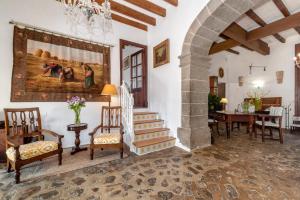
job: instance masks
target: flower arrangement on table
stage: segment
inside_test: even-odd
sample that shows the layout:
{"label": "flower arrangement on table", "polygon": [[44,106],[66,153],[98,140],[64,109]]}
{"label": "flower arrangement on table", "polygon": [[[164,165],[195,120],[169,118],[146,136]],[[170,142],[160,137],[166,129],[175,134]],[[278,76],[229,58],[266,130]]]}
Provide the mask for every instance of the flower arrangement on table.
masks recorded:
{"label": "flower arrangement on table", "polygon": [[81,109],[86,106],[85,104],[86,100],[83,98],[78,97],[80,96],[75,96],[70,99],[68,100],[67,101],[69,109],[73,110],[75,114],[75,124],[79,124],[81,123],[80,118]]}
{"label": "flower arrangement on table", "polygon": [[248,103],[255,106],[255,111],[260,111],[262,108],[262,98],[269,94],[269,91],[267,92],[260,88],[257,88],[253,90],[248,92],[247,95],[250,100]]}

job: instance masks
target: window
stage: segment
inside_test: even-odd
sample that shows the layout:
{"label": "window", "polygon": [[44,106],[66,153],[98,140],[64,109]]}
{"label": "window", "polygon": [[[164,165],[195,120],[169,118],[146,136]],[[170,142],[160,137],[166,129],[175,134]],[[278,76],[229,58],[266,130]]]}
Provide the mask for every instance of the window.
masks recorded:
{"label": "window", "polygon": [[142,56],[142,52],[140,51],[131,56],[131,86],[132,90],[139,89],[141,89],[143,86],[143,75]]}

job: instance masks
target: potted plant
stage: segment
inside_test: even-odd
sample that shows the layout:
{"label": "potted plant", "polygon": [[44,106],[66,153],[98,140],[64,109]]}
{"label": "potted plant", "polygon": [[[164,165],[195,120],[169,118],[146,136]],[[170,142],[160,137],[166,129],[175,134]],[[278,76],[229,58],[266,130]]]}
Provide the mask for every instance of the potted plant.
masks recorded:
{"label": "potted plant", "polygon": [[216,95],[209,94],[208,97],[208,111],[210,112],[214,112],[222,109],[221,102],[220,104],[221,98]]}

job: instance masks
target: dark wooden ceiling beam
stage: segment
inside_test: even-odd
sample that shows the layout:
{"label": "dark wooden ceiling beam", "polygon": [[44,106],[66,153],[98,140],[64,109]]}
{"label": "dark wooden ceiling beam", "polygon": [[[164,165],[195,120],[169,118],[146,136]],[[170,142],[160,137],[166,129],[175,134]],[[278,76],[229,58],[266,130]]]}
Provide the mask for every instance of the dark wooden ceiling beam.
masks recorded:
{"label": "dark wooden ceiling beam", "polygon": [[[240,48],[241,47],[247,50],[252,51],[253,51],[253,50],[249,48],[242,44],[240,44]],[[220,34],[220,37],[224,39],[225,40],[231,39],[230,38],[222,34]]]}
{"label": "dark wooden ceiling beam", "polygon": [[[246,15],[254,21],[259,25],[263,27],[267,25],[267,23],[260,17],[251,9],[250,10],[246,12]],[[284,43],[286,42],[285,38],[283,38],[280,34],[276,33],[277,34],[273,34],[273,35],[279,42]]]}
{"label": "dark wooden ceiling beam", "polygon": [[166,16],[166,9],[162,7],[147,0],[123,0],[137,6],[143,9],[153,13],[161,16],[164,17]]}
{"label": "dark wooden ceiling beam", "polygon": [[112,19],[119,22],[133,27],[146,31],[148,30],[148,27],[146,25],[135,21],[121,16],[116,14],[112,13]]}
{"label": "dark wooden ceiling beam", "polygon": [[293,28],[300,26],[300,12],[296,13],[287,17],[271,23],[263,27],[255,29],[251,31],[247,34],[247,40],[250,41],[254,41],[274,34],[277,33]]}
{"label": "dark wooden ceiling beam", "polygon": [[163,0],[173,5],[174,6],[178,6],[178,0]]}
{"label": "dark wooden ceiling beam", "polygon": [[[284,16],[287,17],[291,15],[290,11],[288,9],[285,4],[284,4],[282,0],[273,0],[274,3]],[[300,34],[300,27],[295,27],[294,29]]]}
{"label": "dark wooden ceiling beam", "polygon": [[[149,16],[145,14],[135,10],[129,7],[119,3],[112,0],[110,1],[111,5],[111,8],[112,10],[122,14],[128,16],[145,23],[152,25],[156,25],[156,19],[153,17]],[[101,4],[105,1],[103,0],[96,0],[97,3]]]}
{"label": "dark wooden ceiling beam", "polygon": [[213,44],[210,49],[209,55],[210,55],[224,51],[226,51],[232,48],[240,45],[240,43],[232,39],[229,39],[222,42],[218,43],[213,43]]}
{"label": "dark wooden ceiling beam", "polygon": [[257,39],[259,40],[249,41],[247,40],[248,32],[236,23],[232,23],[222,34],[238,42],[259,53],[263,55],[269,55],[270,53],[270,49],[267,43],[263,42],[264,41]]}
{"label": "dark wooden ceiling beam", "polygon": [[227,52],[238,55],[241,54],[239,52],[232,49],[229,49],[225,51],[227,51]]}

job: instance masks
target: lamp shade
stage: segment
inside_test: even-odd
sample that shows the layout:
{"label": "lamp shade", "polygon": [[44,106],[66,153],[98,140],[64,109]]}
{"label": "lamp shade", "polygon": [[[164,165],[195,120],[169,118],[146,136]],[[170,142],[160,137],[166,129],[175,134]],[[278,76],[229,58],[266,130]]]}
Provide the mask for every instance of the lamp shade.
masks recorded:
{"label": "lamp shade", "polygon": [[101,95],[105,95],[109,96],[107,95],[112,96],[116,96],[118,94],[116,86],[112,84],[105,84],[105,85],[102,91]]}
{"label": "lamp shade", "polygon": [[228,99],[226,98],[222,98],[220,102],[220,103],[227,104],[228,104]]}

